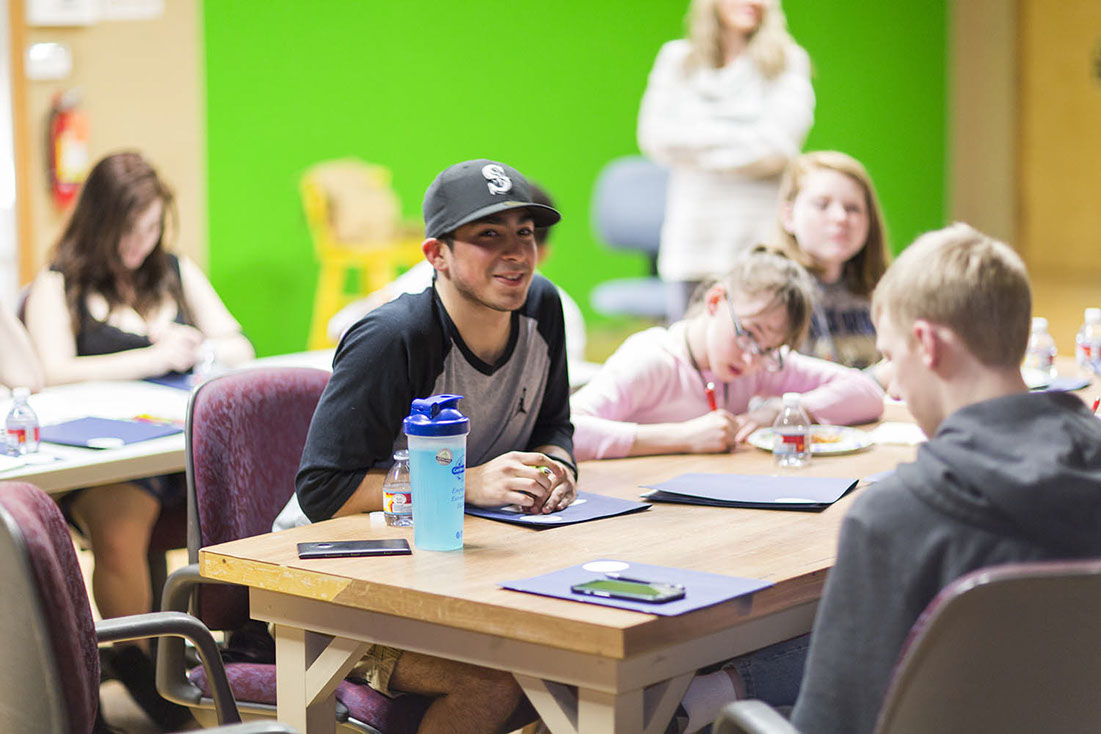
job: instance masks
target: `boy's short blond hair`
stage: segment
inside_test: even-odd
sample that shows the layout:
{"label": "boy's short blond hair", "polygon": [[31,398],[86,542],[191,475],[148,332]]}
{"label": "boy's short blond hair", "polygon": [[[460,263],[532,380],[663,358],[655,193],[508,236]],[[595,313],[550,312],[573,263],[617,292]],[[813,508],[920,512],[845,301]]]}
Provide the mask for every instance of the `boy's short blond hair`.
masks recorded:
{"label": "boy's short blond hair", "polygon": [[886,271],[873,294],[873,313],[877,322],[885,309],[896,328],[906,331],[916,319],[923,319],[949,327],[984,365],[995,367],[1013,367],[1021,364],[1029,337],[1031,314],[1031,295],[1027,271],[1020,257],[1008,246],[963,223],[922,235],[901,254]]}

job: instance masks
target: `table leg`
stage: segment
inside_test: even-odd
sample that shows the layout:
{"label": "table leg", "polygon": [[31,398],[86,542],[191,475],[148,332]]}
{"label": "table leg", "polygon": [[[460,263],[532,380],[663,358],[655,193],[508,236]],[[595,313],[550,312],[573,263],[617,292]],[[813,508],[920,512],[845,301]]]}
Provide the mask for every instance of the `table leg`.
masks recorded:
{"label": "table leg", "polygon": [[325,635],[283,625],[275,625],[277,671],[277,713],[279,720],[310,734],[332,734],[335,730],[335,688],[366,651],[370,643]]}
{"label": "table leg", "polygon": [[616,693],[574,687],[530,676],[517,674],[516,678],[548,728],[556,734],[584,734],[588,732],[641,732],[645,734],[663,734],[694,674],[690,672],[642,689]]}

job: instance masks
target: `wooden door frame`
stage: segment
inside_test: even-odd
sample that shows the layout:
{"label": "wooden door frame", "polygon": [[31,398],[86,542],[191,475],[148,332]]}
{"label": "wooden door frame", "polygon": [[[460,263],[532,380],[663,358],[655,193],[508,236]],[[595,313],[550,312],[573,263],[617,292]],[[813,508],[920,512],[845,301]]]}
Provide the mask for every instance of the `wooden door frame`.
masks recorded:
{"label": "wooden door frame", "polygon": [[18,280],[20,285],[26,284],[33,278],[35,270],[33,228],[29,190],[31,133],[27,97],[27,81],[25,71],[24,56],[27,40],[27,30],[24,0],[8,0],[8,18],[10,49],[10,60],[11,120],[13,140],[13,161],[15,184],[15,196],[16,252],[18,267]]}

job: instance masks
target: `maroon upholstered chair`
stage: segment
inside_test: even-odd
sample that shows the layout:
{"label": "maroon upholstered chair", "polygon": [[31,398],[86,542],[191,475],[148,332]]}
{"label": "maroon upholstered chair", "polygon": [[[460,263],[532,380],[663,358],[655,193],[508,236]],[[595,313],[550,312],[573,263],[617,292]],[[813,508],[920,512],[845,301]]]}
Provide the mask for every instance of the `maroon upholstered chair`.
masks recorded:
{"label": "maroon upholstered chair", "polygon": [[[956,580],[943,589],[915,623],[895,670],[875,727],[878,734],[1031,731],[1059,734],[1096,731],[1101,720],[1101,603],[1101,559],[1011,564],[980,569]],[[761,701],[744,701],[726,705],[712,730],[717,734],[762,733],[795,734],[795,728]]]}
{"label": "maroon upholstered chair", "polygon": [[[194,643],[215,685],[218,719],[222,723],[240,721],[211,632],[193,617],[180,613],[153,613],[112,619],[94,623],[79,564],[63,516],[53,500],[33,485],[17,482],[0,482],[0,620],[0,647],[4,652],[4,665],[0,667],[0,731],[88,733],[94,728],[98,705],[99,666],[98,643],[170,635],[186,637]],[[228,727],[223,731],[246,732],[292,732],[288,727],[272,722],[266,726],[248,725]]]}
{"label": "maroon upholstered chair", "polygon": [[[247,590],[233,585],[212,585],[197,576],[198,551],[201,547],[270,532],[272,523],[294,491],[294,482],[311,419],[330,374],[317,369],[284,367],[247,370],[218,377],[201,385],[191,396],[186,428],[190,566],[173,574],[165,588],[164,609],[185,609],[190,595],[198,591],[196,614],[213,630],[239,631],[250,621]],[[338,721],[355,731],[414,732],[429,700],[414,695],[389,699],[366,685],[345,681],[336,690]],[[190,707],[201,724],[209,714],[210,692],[204,671],[197,669],[184,679],[183,645],[166,641],[158,651],[158,685],[164,684],[167,698]],[[275,716],[276,681],[274,657],[269,661],[228,662],[226,667],[231,688],[245,714]]]}

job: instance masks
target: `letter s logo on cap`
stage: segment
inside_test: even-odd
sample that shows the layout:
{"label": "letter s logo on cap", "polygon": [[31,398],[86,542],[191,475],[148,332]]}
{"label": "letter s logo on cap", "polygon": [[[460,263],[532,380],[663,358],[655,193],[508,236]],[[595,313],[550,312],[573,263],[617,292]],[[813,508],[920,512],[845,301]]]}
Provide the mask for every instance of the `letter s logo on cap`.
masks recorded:
{"label": "letter s logo on cap", "polygon": [[512,190],[513,185],[511,180],[505,173],[504,169],[500,165],[490,164],[483,167],[481,173],[486,180],[489,192],[494,195],[505,194]]}

